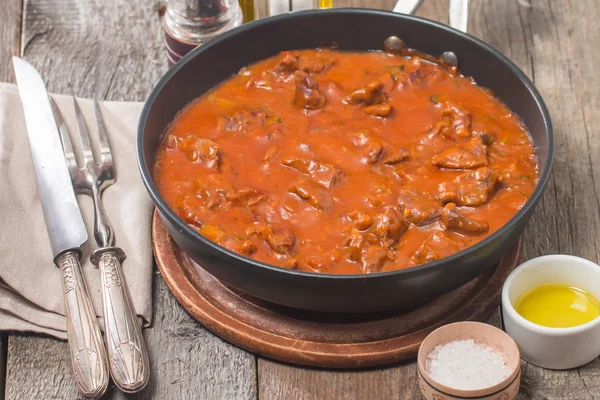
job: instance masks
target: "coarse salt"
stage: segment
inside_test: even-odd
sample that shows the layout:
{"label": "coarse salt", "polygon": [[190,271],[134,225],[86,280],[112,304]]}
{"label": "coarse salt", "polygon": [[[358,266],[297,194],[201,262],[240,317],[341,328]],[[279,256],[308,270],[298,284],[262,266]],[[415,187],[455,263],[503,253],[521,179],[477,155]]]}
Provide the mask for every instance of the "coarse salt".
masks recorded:
{"label": "coarse salt", "polygon": [[500,353],[490,347],[475,343],[473,339],[455,341],[442,345],[437,345],[428,356],[426,362],[426,370],[434,380],[449,387],[462,390],[475,390],[490,387],[499,383],[509,376],[511,372]]}

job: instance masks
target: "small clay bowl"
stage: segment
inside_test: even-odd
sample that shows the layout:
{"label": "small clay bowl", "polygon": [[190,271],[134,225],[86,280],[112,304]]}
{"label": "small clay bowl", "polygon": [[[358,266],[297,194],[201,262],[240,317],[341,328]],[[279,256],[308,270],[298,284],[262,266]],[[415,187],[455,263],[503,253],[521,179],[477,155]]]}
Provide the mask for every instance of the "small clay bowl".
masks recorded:
{"label": "small clay bowl", "polygon": [[[429,334],[421,344],[418,354],[418,384],[423,396],[427,400],[467,399],[490,400],[512,400],[516,398],[519,390],[520,380],[520,354],[517,346],[513,339],[500,329],[487,324],[475,322],[460,322],[443,326]],[[426,370],[426,359],[436,346],[459,340],[467,340],[472,338],[475,343],[483,344],[492,348],[503,356],[506,364],[511,370],[510,376],[493,386],[475,390],[464,390],[452,388],[433,380]]]}

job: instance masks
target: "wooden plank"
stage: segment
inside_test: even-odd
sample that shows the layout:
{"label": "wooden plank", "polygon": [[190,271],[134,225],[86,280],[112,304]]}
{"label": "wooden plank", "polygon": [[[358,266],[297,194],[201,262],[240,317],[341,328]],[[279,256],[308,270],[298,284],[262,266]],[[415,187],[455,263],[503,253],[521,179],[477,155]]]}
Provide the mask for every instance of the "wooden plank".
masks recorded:
{"label": "wooden plank", "polygon": [[[113,100],[143,101],[155,83],[167,69],[159,18],[154,9],[155,0],[135,1],[105,0],[100,2],[88,0],[26,0],[23,49],[24,57],[39,69],[46,81],[50,91]],[[152,374],[148,387],[138,394],[126,398],[188,399],[193,398],[216,399],[256,399],[256,378],[255,357],[218,339],[192,320],[176,302],[158,274],[154,277],[154,324],[143,332],[149,349]],[[24,399],[75,398],[77,394],[70,364],[66,342],[32,336],[12,335],[9,340],[6,394],[7,399]],[[123,394],[112,386],[106,398],[123,398]]]}
{"label": "wooden plank", "polygon": [[4,0],[2,3],[2,12],[0,12],[0,58],[3,62],[0,65],[0,81],[5,82],[14,82],[14,77],[11,59],[13,55],[20,55],[21,30],[22,14],[22,0]]}
{"label": "wooden plank", "polygon": [[49,91],[80,96],[97,96],[102,99],[113,100],[144,100],[154,84],[166,70],[166,58],[163,48],[163,38],[154,0],[124,2],[116,0],[105,1],[81,0],[25,0],[25,17],[22,48],[24,57],[40,70],[46,80]]}

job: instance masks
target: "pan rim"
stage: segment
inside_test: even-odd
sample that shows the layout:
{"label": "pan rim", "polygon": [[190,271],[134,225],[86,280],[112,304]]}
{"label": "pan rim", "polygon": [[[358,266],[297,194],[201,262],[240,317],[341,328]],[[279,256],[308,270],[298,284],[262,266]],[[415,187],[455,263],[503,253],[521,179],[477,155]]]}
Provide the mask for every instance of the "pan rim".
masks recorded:
{"label": "pan rim", "polygon": [[[545,102],[533,83],[513,62],[500,52],[481,40],[443,24],[425,18],[388,11],[360,8],[335,8],[300,11],[264,18],[242,25],[206,42],[188,53],[180,61],[167,71],[155,86],[145,102],[139,121],[136,144],[138,166],[145,186],[159,214],[186,235],[202,243],[218,254],[278,274],[320,280],[341,280],[388,279],[393,276],[404,276],[409,277],[421,275],[440,268],[441,265],[454,263],[469,253],[477,252],[496,240],[528,214],[540,199],[548,183],[554,156],[554,139],[551,118]],[[336,274],[300,271],[277,266],[252,259],[231,251],[206,238],[186,224],[165,202],[155,185],[150,172],[146,167],[146,159],[143,149],[143,134],[148,116],[153,104],[163,89],[182,68],[199,54],[234,36],[241,35],[245,32],[267,24],[316,14],[337,14],[374,15],[397,18],[431,26],[473,43],[492,55],[512,72],[524,85],[530,94],[542,116],[548,142],[548,152],[545,165],[540,174],[538,183],[531,196],[519,211],[495,232],[482,240],[450,256],[424,264],[403,269],[382,272],[354,274]]]}

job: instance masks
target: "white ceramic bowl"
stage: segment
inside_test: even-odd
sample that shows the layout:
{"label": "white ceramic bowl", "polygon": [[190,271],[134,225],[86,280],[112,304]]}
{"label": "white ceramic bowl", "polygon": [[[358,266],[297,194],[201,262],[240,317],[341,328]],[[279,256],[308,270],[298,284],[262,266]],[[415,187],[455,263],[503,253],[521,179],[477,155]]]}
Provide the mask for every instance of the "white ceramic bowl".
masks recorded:
{"label": "white ceramic bowl", "polygon": [[532,323],[519,315],[515,310],[514,305],[520,295],[540,285],[557,283],[571,285],[587,291],[597,299],[600,299],[600,266],[583,258],[565,255],[550,255],[532,259],[517,267],[509,276],[505,282],[502,293],[502,307],[505,330],[515,341],[519,348],[522,358],[540,367],[551,369],[568,369],[578,367],[591,361],[600,355],[600,317],[585,324],[568,328],[551,328]]}

